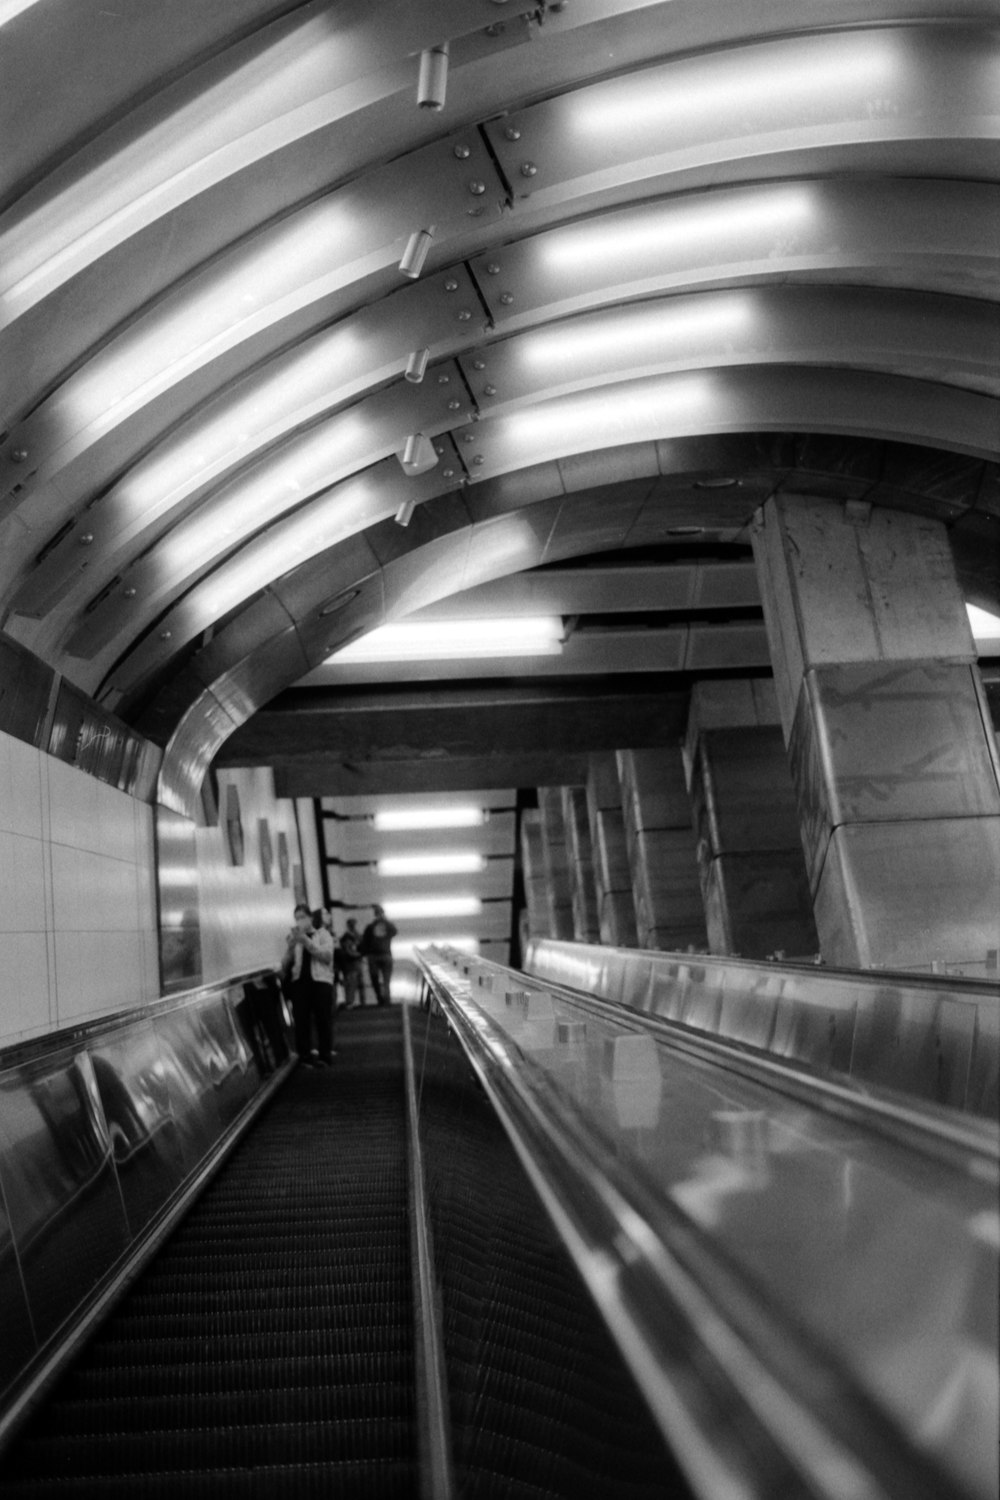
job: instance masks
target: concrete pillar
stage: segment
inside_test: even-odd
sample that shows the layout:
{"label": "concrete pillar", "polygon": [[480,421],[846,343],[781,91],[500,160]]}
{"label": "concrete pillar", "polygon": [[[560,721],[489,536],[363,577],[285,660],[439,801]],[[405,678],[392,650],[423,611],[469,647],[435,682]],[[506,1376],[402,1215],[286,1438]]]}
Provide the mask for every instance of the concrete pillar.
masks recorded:
{"label": "concrete pillar", "polygon": [[822,951],[826,962],[851,966],[929,968],[936,963],[980,969],[1000,943],[1000,769],[970,632],[944,524],[922,516],[804,497],[783,496],[770,501],[756,519],[753,539],[784,734],[788,747]]}
{"label": "concrete pillar", "polygon": [[693,691],[684,753],[698,843],[698,855],[710,952],[764,958],[779,950],[791,957],[812,957],[818,948],[805,860],[800,838],[795,794],[782,733],[773,683],[767,680],[720,680],[697,683]]}
{"label": "concrete pillar", "polygon": [[562,787],[562,809],[568,857],[574,936],[577,941],[595,943],[599,940],[599,926],[593,856],[585,786]]}
{"label": "concrete pillar", "polygon": [[639,946],[672,950],[705,949],[707,939],[691,809],[680,750],[667,747],[653,750],[625,750],[617,752],[627,846],[632,878]]}
{"label": "concrete pillar", "polygon": [[520,823],[520,851],[525,893],[525,909],[527,916],[527,934],[522,933],[522,951],[525,937],[544,938],[552,936],[549,927],[548,889],[540,810],[533,808],[522,812]]}
{"label": "concrete pillar", "polygon": [[574,938],[572,899],[562,806],[561,787],[539,787],[538,792],[542,839],[547,883],[546,896],[550,937],[570,941]]}
{"label": "concrete pillar", "polygon": [[590,756],[586,794],[592,846],[600,942],[614,946],[638,946],[633,892],[617,763],[614,753]]}

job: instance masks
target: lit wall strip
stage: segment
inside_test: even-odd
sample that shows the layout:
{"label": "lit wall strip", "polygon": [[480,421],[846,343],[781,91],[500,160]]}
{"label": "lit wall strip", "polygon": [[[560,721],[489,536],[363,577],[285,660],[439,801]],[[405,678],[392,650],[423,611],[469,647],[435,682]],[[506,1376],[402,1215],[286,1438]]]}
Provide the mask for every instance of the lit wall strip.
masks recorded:
{"label": "lit wall strip", "polygon": [[482,908],[482,900],[477,896],[469,895],[410,898],[386,898],[384,905],[386,915],[391,921],[429,918],[464,917],[478,914]]}

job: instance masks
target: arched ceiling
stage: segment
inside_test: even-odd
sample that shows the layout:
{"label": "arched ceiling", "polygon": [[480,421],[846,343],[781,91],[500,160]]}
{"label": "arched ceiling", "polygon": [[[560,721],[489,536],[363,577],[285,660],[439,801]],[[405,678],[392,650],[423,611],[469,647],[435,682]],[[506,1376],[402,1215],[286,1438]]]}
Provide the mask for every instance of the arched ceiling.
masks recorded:
{"label": "arched ceiling", "polygon": [[[1000,37],[994,0],[570,0],[523,9],[499,0],[346,0],[298,5],[249,0],[0,0],[0,582],[4,631],[166,746],[161,797],[187,809],[210,759],[265,704],[352,636],[465,588],[536,566],[616,549],[738,543],[756,506],[777,488],[917,509],[949,524],[971,597],[996,598],[997,488]],[[421,53],[449,44],[444,107],[418,105]],[[397,456],[413,433],[434,439],[436,466],[410,477]],[[403,252],[419,231],[430,233],[419,276],[401,275]],[[421,381],[404,378],[408,359],[428,351]],[[407,529],[391,519],[406,498],[418,504]]]}

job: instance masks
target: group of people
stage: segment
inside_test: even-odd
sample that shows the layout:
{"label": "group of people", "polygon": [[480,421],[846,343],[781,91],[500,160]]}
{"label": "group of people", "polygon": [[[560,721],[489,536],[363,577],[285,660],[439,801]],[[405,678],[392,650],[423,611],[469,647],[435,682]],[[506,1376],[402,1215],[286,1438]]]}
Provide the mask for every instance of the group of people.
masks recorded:
{"label": "group of people", "polygon": [[331,912],[323,908],[313,910],[301,903],[294,908],[294,925],[288,934],[281,969],[282,987],[291,1004],[296,1048],[300,1061],[307,1066],[329,1066],[336,1054],[333,1044],[338,985],[344,990],[342,1004],[348,1007],[364,1003],[363,963],[367,966],[377,1005],[389,1005],[393,962],[391,945],[396,929],[379,905],[373,906],[373,919],[360,934],[356,919],[348,919],[344,933],[336,940]]}

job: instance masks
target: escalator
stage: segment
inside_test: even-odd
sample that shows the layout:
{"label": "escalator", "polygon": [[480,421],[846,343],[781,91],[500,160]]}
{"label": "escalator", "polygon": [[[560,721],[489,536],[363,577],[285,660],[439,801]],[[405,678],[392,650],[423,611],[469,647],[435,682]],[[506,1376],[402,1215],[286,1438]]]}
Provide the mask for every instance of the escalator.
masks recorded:
{"label": "escalator", "polygon": [[[280,1496],[395,1497],[421,1494],[419,1416],[414,1367],[416,1310],[411,1266],[402,1012],[354,1011],[340,1026],[339,1056],[330,1070],[295,1070],[174,1232],[0,1460],[0,1488],[5,1496]],[[467,1497],[626,1496],[646,1500],[689,1493],[507,1145],[502,1131],[446,1036],[428,1026],[421,1083],[428,1135],[458,1170],[436,1169],[432,1196],[451,1403],[456,1495]]]}

